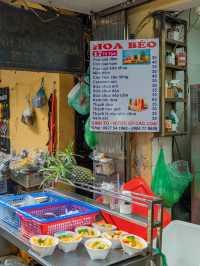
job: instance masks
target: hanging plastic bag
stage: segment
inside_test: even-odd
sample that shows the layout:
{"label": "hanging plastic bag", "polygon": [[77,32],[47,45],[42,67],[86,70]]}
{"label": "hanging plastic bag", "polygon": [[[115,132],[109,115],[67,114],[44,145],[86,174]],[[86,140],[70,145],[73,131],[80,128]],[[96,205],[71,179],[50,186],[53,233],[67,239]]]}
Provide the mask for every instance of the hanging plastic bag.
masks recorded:
{"label": "hanging plastic bag", "polygon": [[68,95],[68,102],[69,106],[73,108],[80,114],[85,115],[89,114],[90,110],[90,79],[88,74],[87,73],[84,77],[83,81],[80,82],[75,85],[72,89]]}
{"label": "hanging plastic bag", "polygon": [[41,83],[40,89],[38,91],[35,97],[32,98],[32,103],[33,107],[37,108],[41,108],[42,107],[46,104],[47,100],[46,93],[45,95],[44,82],[44,78],[42,78]]}
{"label": "hanging plastic bag", "polygon": [[178,202],[187,187],[192,180],[192,176],[186,166],[187,162],[184,163],[184,170],[179,168],[177,162],[173,163],[174,164],[168,165],[165,161],[163,148],[162,150],[161,148],[158,160],[156,164],[155,170],[152,181],[151,187],[156,196],[160,196],[163,200],[164,206],[167,207],[171,207],[176,203]]}
{"label": "hanging plastic bag", "polygon": [[153,177],[151,186],[152,190],[155,194],[155,195],[160,196],[163,200],[163,202],[166,207],[170,207],[176,202],[178,198],[173,192],[173,188],[171,182],[169,169],[165,161],[164,152],[162,148],[161,148],[159,156],[156,164],[155,171]]}
{"label": "hanging plastic bag", "polygon": [[173,185],[173,190],[179,193],[179,197],[181,197],[185,190],[192,181],[193,177],[189,170],[189,166],[187,161],[181,160],[180,161],[176,161],[170,164],[169,167],[170,174],[171,178],[171,181]]}
{"label": "hanging plastic bag", "polygon": [[97,138],[97,134],[96,133],[91,131],[90,128],[90,118],[88,118],[85,124],[85,131],[84,135],[85,141],[90,148],[93,149],[95,148],[98,142]]}
{"label": "hanging plastic bag", "polygon": [[24,111],[23,111],[21,119],[22,123],[23,123],[30,126],[31,125],[33,125],[34,121],[34,113],[30,104],[29,96],[28,98],[27,96],[25,99],[26,102]]}

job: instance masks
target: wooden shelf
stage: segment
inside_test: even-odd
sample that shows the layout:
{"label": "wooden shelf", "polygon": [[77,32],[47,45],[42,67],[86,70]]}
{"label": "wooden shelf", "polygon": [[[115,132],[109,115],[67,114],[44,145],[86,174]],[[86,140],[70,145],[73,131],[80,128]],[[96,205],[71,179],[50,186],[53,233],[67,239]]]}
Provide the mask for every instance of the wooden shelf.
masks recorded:
{"label": "wooden shelf", "polygon": [[188,134],[188,132],[165,132],[164,136],[184,136]]}
{"label": "wooden shelf", "polygon": [[186,67],[179,66],[175,65],[166,64],[166,68],[178,71],[186,71]]}
{"label": "wooden shelf", "polygon": [[171,15],[165,14],[166,22],[174,24],[182,24],[187,25],[187,22],[184,20]]}
{"label": "wooden shelf", "polygon": [[[174,51],[179,48],[183,48],[187,56],[187,21],[178,18],[174,16],[169,15],[169,13],[163,11],[154,16],[155,20],[155,34],[160,40],[160,76],[161,88],[160,92],[161,98],[160,111],[161,129],[160,136],[167,137],[179,136],[183,136],[188,134],[188,124],[187,120],[188,112],[187,108],[188,98],[187,90],[188,88],[188,80],[187,73],[188,75],[187,66],[187,60],[185,66],[181,66],[169,64],[167,64],[166,58],[167,50]],[[179,132],[167,132],[165,129],[165,119],[167,114],[173,109],[177,112],[177,108],[180,106],[176,103],[181,103],[183,110],[183,126]],[[170,98],[166,97],[166,81],[173,80],[177,79],[181,79],[183,88],[183,98],[174,97]],[[168,38],[168,31],[170,27],[172,28],[177,26],[181,26],[184,34],[182,41],[178,41]],[[181,74],[181,76],[177,74]]]}
{"label": "wooden shelf", "polygon": [[178,41],[167,39],[166,42],[167,44],[176,46],[177,47],[186,47],[186,43],[179,41]]}
{"label": "wooden shelf", "polygon": [[186,103],[188,101],[186,99],[182,98],[165,98],[165,102],[173,103],[180,102]]}

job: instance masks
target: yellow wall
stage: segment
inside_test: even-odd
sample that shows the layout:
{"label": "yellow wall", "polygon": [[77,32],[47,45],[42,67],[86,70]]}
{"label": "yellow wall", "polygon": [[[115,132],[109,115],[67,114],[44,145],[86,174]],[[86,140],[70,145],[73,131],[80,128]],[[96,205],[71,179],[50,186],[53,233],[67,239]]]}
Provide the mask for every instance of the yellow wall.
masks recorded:
{"label": "yellow wall", "polygon": [[[36,120],[33,126],[24,125],[21,121],[21,116],[25,106],[25,98],[27,95],[31,98],[35,95],[40,86],[41,78],[44,77],[45,89],[48,98],[52,90],[54,81],[56,82],[57,104],[57,118],[58,130],[57,134],[58,142],[58,148],[64,148],[68,141],[72,139],[74,135],[74,127],[73,123],[74,115],[72,111],[67,107],[66,98],[68,92],[71,88],[73,84],[71,75],[63,75],[56,73],[28,72],[30,71],[20,71],[0,70],[0,87],[8,86],[10,89],[10,110],[11,114],[10,125],[11,148],[17,152],[24,148],[29,149],[47,149],[46,145],[49,137],[48,122],[48,105],[46,105],[42,108],[35,108]],[[71,126],[69,131],[69,125]]]}
{"label": "yellow wall", "polygon": [[61,150],[65,149],[67,145],[74,141],[75,125],[74,117],[75,119],[74,110],[70,107],[68,106],[67,101],[67,96],[74,84],[74,77],[71,75],[67,74],[60,74],[60,87],[59,94],[60,92],[59,99],[59,111],[58,109],[59,119],[58,146],[60,150]]}

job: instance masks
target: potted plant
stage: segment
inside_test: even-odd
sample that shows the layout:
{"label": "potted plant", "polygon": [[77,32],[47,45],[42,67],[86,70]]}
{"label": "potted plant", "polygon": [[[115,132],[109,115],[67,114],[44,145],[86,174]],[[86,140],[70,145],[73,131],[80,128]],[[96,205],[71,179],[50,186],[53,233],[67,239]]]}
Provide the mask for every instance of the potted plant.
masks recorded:
{"label": "potted plant", "polygon": [[59,181],[60,180],[70,184],[77,183],[90,183],[94,178],[91,170],[81,166],[77,165],[77,163],[75,157],[80,155],[78,155],[74,154],[73,149],[73,144],[69,144],[64,152],[58,152],[54,155],[46,155],[45,162],[43,168],[39,171],[43,173],[44,180],[43,178],[42,186],[47,183],[54,183]]}

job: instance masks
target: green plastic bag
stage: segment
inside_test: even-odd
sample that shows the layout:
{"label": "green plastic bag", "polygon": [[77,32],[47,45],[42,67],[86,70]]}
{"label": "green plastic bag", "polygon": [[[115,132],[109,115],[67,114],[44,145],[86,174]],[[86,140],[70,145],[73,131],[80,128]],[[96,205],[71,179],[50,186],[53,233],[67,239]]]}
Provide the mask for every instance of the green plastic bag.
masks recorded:
{"label": "green plastic bag", "polygon": [[163,200],[164,206],[167,207],[171,207],[176,203],[177,203],[187,187],[192,180],[192,175],[190,174],[187,162],[183,161],[178,161],[173,163],[169,165],[165,162],[164,152],[162,148],[161,148],[159,156],[156,165],[153,177],[151,186],[152,190],[155,194],[155,195],[160,196]]}
{"label": "green plastic bag", "polygon": [[90,148],[93,149],[95,148],[98,142],[97,138],[97,134],[96,133],[91,131],[90,128],[90,118],[88,118],[85,124],[85,131],[84,135],[85,141]]}
{"label": "green plastic bag", "polygon": [[187,161],[179,160],[181,161],[176,161],[169,165],[169,170],[171,175],[171,181],[173,185],[173,190],[179,192],[180,196],[181,197],[185,190],[192,181],[193,177],[189,170],[188,162]]}
{"label": "green plastic bag", "polygon": [[83,81],[76,84],[72,89],[68,95],[68,102],[69,106],[73,108],[80,114],[85,115],[89,114],[90,110],[90,78],[88,74],[86,74]]}
{"label": "green plastic bag", "polygon": [[167,261],[167,259],[165,255],[164,256],[164,252],[163,254],[160,249],[156,248],[155,250],[154,248],[154,252],[155,252],[161,256],[162,264],[162,266],[168,266]]}

